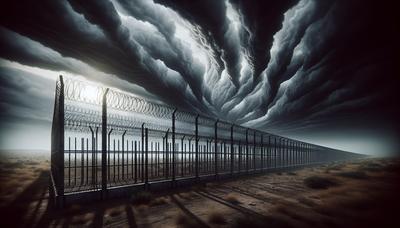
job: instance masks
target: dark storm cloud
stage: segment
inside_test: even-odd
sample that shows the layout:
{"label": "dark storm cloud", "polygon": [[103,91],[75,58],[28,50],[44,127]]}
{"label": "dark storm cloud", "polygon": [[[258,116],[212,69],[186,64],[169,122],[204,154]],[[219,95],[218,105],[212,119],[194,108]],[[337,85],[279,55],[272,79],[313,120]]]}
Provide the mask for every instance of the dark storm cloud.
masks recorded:
{"label": "dark storm cloud", "polygon": [[[185,94],[185,84],[171,80],[165,80],[167,72],[163,67],[158,65],[149,59],[143,58],[135,52],[134,42],[125,42],[129,35],[123,26],[119,26],[120,22],[117,13],[109,9],[103,19],[99,18],[93,24],[86,20],[85,16],[92,20],[95,20],[96,12],[87,12],[86,16],[81,14],[83,9],[79,4],[74,3],[78,9],[74,9],[69,2],[63,1],[44,1],[39,4],[33,1],[27,1],[22,6],[19,2],[11,3],[7,9],[2,8],[2,25],[24,36],[26,36],[58,52],[62,55],[83,61],[106,73],[117,75],[123,79],[133,82],[144,87],[152,93],[164,98],[167,101],[185,107],[191,107],[198,102],[195,100],[177,100],[173,98],[178,96],[191,99],[189,95]],[[6,49],[1,50],[2,57],[6,58],[10,57],[17,61],[16,56],[19,52],[10,52]],[[101,6],[107,2],[96,1],[97,5]],[[106,16],[110,17],[106,20],[103,20]],[[9,46],[7,43],[2,46]],[[196,106],[201,107],[200,103]],[[100,11],[98,15],[101,16]]]}
{"label": "dark storm cloud", "polygon": [[[394,95],[392,82],[396,81],[394,71],[395,67],[393,47],[397,46],[392,37],[387,41],[388,36],[373,30],[381,30],[378,26],[384,26],[393,22],[389,20],[371,20],[366,14],[373,12],[371,6],[367,4],[350,6],[347,4],[335,2],[326,15],[309,26],[298,47],[302,48],[302,54],[295,58],[301,58],[303,63],[294,73],[286,88],[280,88],[286,92],[281,91],[267,110],[269,118],[262,118],[258,121],[268,125],[268,121],[278,120],[282,122],[290,122],[296,120],[301,116],[309,115],[315,112],[320,111],[333,105],[337,105],[341,102],[364,97],[369,92],[378,90],[381,95],[379,101],[389,105],[382,106],[383,111],[391,106],[386,100],[390,95]],[[351,95],[341,99],[332,100],[326,105],[325,99],[336,91],[346,88]],[[359,69],[373,67],[379,69],[372,72],[363,72],[362,76],[356,77]],[[353,12],[356,9],[352,7],[358,7],[358,13],[356,19]],[[377,27],[371,27],[363,25],[369,22]],[[363,107],[368,107],[375,102],[365,103]],[[261,104],[267,106],[269,102],[265,102]],[[271,87],[271,83],[267,82],[268,87]],[[325,105],[318,104],[325,101]],[[334,111],[329,115],[334,116]],[[267,95],[265,101],[269,100]]]}
{"label": "dark storm cloud", "polygon": [[180,73],[185,80],[190,85],[193,92],[198,99],[202,100],[203,93],[202,88],[202,78],[205,69],[194,61],[193,60],[191,51],[183,46],[180,41],[173,36],[176,31],[175,24],[170,20],[169,16],[170,12],[160,5],[156,5],[152,4],[148,1],[125,1],[121,0],[117,3],[121,6],[121,11],[125,11],[128,15],[142,21],[151,23],[156,29],[155,33],[159,33],[159,40],[150,40],[157,36],[154,33],[149,36],[145,32],[137,31],[133,31],[134,37],[137,33],[140,37],[136,40],[146,47],[150,51],[150,55],[154,58],[163,60],[167,67]]}
{"label": "dark storm cloud", "polygon": [[362,114],[366,119],[397,120],[396,88],[398,84],[396,59],[398,44],[398,24],[394,5],[389,1],[382,2],[355,0],[346,1],[292,0],[257,1],[227,0],[197,0],[193,1],[175,0],[137,0],[49,1],[12,1],[1,9],[0,57],[30,66],[82,75],[122,89],[142,94],[146,97],[155,96],[167,103],[264,130],[285,131],[334,123],[338,121],[348,122]]}
{"label": "dark storm cloud", "polygon": [[[98,71],[92,67],[85,63],[76,59],[68,57],[64,57],[59,53],[41,44],[26,37],[20,35],[8,29],[0,27],[0,43],[4,44],[1,49],[1,51],[8,60],[14,61],[31,66],[48,69],[59,72],[68,72],[79,75],[84,75],[91,79],[93,79],[105,83],[110,86],[116,87],[126,91],[134,91],[137,95],[154,100],[154,96],[138,86],[126,83],[126,81]],[[54,79],[59,76],[54,73],[53,78]]]}
{"label": "dark storm cloud", "polygon": [[258,78],[269,62],[270,56],[269,52],[273,41],[273,36],[270,34],[274,34],[281,28],[283,19],[283,13],[287,11],[291,7],[299,1],[295,0],[285,0],[263,1],[253,1],[251,5],[245,0],[230,0],[237,7],[245,26],[245,28],[242,33],[244,43],[246,47],[254,69],[254,77]]}
{"label": "dark storm cloud", "polygon": [[224,1],[204,0],[187,1],[181,0],[170,1],[159,0],[155,1],[170,7],[177,11],[180,15],[195,24],[200,26],[204,34],[204,36],[212,46],[217,56],[216,60],[219,66],[219,74],[225,68],[224,63],[226,64],[226,67],[235,86],[239,88],[240,66],[239,48],[230,38],[232,37],[226,37],[229,27],[226,15],[226,5]]}
{"label": "dark storm cloud", "polygon": [[19,70],[2,66],[1,65],[0,70],[0,117],[4,122],[13,121],[17,119],[24,120],[28,120],[36,122],[51,122],[52,116],[51,111],[53,107],[53,97],[48,95],[54,94],[55,84],[55,80],[52,80],[35,75]]}

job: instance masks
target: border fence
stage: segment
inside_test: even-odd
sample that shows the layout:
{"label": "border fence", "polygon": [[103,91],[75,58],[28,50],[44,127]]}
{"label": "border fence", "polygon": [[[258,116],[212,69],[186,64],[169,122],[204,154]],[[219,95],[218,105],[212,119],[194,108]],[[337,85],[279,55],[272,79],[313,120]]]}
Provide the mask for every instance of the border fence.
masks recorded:
{"label": "border fence", "polygon": [[147,101],[124,92],[106,88],[90,83],[60,76],[56,84],[54,112],[52,127],[51,146],[51,195],[57,205],[63,205],[75,200],[100,199],[131,193],[137,189],[164,188],[233,176],[248,175],[273,170],[357,158],[361,155],[315,145],[244,127],[220,120],[175,109],[171,107]]}

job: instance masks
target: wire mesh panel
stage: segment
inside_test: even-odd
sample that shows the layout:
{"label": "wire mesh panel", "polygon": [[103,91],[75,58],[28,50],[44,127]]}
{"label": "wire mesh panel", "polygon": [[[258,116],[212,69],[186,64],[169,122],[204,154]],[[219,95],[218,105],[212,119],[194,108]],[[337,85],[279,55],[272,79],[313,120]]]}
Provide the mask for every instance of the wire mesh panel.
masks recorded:
{"label": "wire mesh panel", "polygon": [[89,191],[99,191],[104,192],[109,188],[116,188],[128,185],[147,185],[161,181],[170,181],[174,183],[180,179],[206,176],[249,174],[264,170],[356,158],[355,154],[301,142],[232,124],[228,122],[180,110],[167,106],[148,101],[115,89],[110,90],[94,83],[67,78],[64,82],[60,76],[56,88],[52,132],[51,171],[57,195],[71,194]]}
{"label": "wire mesh panel", "polygon": [[148,144],[147,159],[148,181],[155,181],[162,180],[166,178],[166,159],[167,153],[166,155],[165,145],[166,131],[160,131],[156,130],[148,129]]}
{"label": "wire mesh panel", "polygon": [[64,184],[66,193],[88,190],[95,190],[99,189],[101,181],[101,157],[98,148],[98,136],[94,130],[93,134],[89,127],[88,129],[80,128],[67,128],[65,136],[64,163]]}

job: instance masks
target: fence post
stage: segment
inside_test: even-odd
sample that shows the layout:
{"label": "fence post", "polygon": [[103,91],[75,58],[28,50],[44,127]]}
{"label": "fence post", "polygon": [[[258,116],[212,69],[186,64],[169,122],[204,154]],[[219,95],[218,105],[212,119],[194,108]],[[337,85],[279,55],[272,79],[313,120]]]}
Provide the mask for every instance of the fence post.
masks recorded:
{"label": "fence post", "polygon": [[165,159],[165,171],[166,179],[170,178],[169,177],[169,151],[168,138],[169,130],[168,128],[165,136],[165,149],[166,155],[164,159]]}
{"label": "fence post", "polygon": [[111,148],[110,150],[110,145],[111,139],[110,141],[110,136],[113,130],[112,128],[108,133],[107,142],[107,150],[108,158],[106,163],[107,165],[107,174],[108,180],[111,179],[110,176],[110,161],[109,159],[111,155],[110,154]]}
{"label": "fence post", "polygon": [[275,135],[274,137],[274,169],[278,168],[277,167],[277,140]]}
{"label": "fence post", "polygon": [[280,169],[282,165],[282,138],[280,137],[279,136],[278,145],[279,143],[278,148],[278,155],[277,155],[279,158],[278,163],[279,163],[278,165]]}
{"label": "fence post", "polygon": [[296,166],[297,166],[301,163],[298,161],[300,161],[299,157],[300,159],[300,151],[299,153],[300,149],[300,143],[298,142],[296,142]]}
{"label": "fence post", "polygon": [[175,109],[172,114],[172,176],[173,186],[175,183],[176,167],[175,154],[175,116],[177,109]]}
{"label": "fence post", "polygon": [[289,143],[290,147],[289,148],[289,164],[290,168],[292,166],[293,158],[293,141],[290,141]]}
{"label": "fence post", "polygon": [[92,180],[91,178],[92,184],[93,188],[95,184],[95,177],[94,179],[95,174],[94,163],[94,158],[95,146],[94,131],[92,127],[90,126],[89,125],[90,132],[91,130],[92,142],[92,160],[91,158],[92,166],[91,172]]}
{"label": "fence post", "polygon": [[145,128],[145,189],[148,189],[149,188],[148,173],[148,167],[149,169],[148,164],[148,128]]}
{"label": "fence post", "polygon": [[[184,147],[184,142],[185,134],[181,139],[181,176],[184,176],[184,165],[187,165],[185,164],[184,163],[184,159],[186,162],[186,155],[187,154],[184,154],[184,150],[183,145]],[[189,155],[190,153],[191,142],[189,139]],[[185,152],[186,153],[186,150]]]}
{"label": "fence post", "polygon": [[231,152],[230,159],[231,160],[230,163],[231,163],[230,170],[231,176],[233,175],[234,165],[234,149],[233,132],[234,124],[232,124],[231,127],[230,138],[231,142],[230,149],[230,154]]}
{"label": "fence post", "polygon": [[268,136],[268,140],[267,155],[267,167],[265,168],[270,169],[271,165],[271,156],[272,152],[271,143],[271,135]]}
{"label": "fence post", "polygon": [[240,175],[241,171],[242,160],[241,147],[241,142],[239,139],[238,146],[238,172]]}
{"label": "fence post", "polygon": [[299,149],[300,153],[300,164],[303,165],[304,165],[304,143],[301,142],[299,143],[300,147],[300,151]]}
{"label": "fence post", "polygon": [[215,171],[215,178],[219,177],[218,176],[218,151],[217,153],[218,149],[218,133],[217,131],[218,127],[218,123],[219,121],[218,118],[214,125],[214,153],[215,157],[214,155]]}
{"label": "fence post", "polygon": [[252,171],[256,172],[256,131],[254,131],[253,134],[253,168],[254,170]]}
{"label": "fence post", "polygon": [[227,153],[226,149],[227,149],[226,145],[226,141],[224,139],[223,146],[224,155],[223,168],[224,172],[226,172],[227,155]]}
{"label": "fence post", "polygon": [[189,174],[191,175],[193,171],[193,167],[194,167],[192,163],[193,163],[194,158],[193,157],[193,151],[194,153],[192,146],[192,144],[191,143],[194,137],[195,136],[193,136],[188,139],[188,157],[187,159],[185,155],[185,167],[186,165],[187,160],[189,160],[189,166],[188,171],[189,169]]}
{"label": "fence post", "polygon": [[122,135],[122,178],[123,180],[125,175],[124,170],[125,170],[124,165],[124,143],[125,135],[127,131],[125,130],[123,134]]}
{"label": "fence post", "polygon": [[284,162],[284,167],[287,167],[288,165],[288,161],[289,145],[289,140],[287,139],[285,139],[284,144],[285,149],[284,152],[284,158],[283,156]]}
{"label": "fence post", "polygon": [[195,172],[196,180],[200,179],[199,178],[199,148],[198,144],[199,140],[198,133],[198,121],[199,115],[197,115],[195,119]]}
{"label": "fence post", "polygon": [[85,169],[84,164],[84,139],[82,136],[81,141],[81,170],[80,168],[81,176],[81,180],[80,184],[83,185],[84,179],[84,167]]}
{"label": "fence post", "polygon": [[106,170],[107,164],[107,114],[107,94],[109,91],[108,87],[103,95],[102,102],[102,170],[102,197],[103,199],[107,197],[107,168]]}
{"label": "fence post", "polygon": [[60,74],[59,79],[56,83],[54,107],[53,119],[51,133],[51,176],[54,186],[50,186],[50,199],[54,199],[54,203],[56,207],[63,207],[64,201],[64,137],[64,85],[63,78]]}
{"label": "fence post", "polygon": [[261,154],[261,171],[265,170],[264,169],[264,164],[265,156],[264,151],[265,153],[264,148],[263,136],[264,136],[261,132],[261,140],[260,144],[261,146],[260,148],[261,152],[260,150]]}
{"label": "fence post", "polygon": [[284,138],[280,137],[280,148],[279,152],[280,150],[279,156],[280,154],[280,168],[284,167],[284,149],[285,151],[284,144],[285,143],[284,140],[285,142]]}
{"label": "fence post", "polygon": [[300,142],[296,142],[296,149],[297,153],[296,151],[297,155],[296,154],[297,158],[296,161],[297,159],[297,165],[300,165],[301,164],[301,160],[300,147]]}
{"label": "fence post", "polygon": [[145,163],[144,158],[145,153],[144,155],[145,148],[144,143],[145,145],[145,129],[144,127],[145,123],[142,123],[141,128],[141,173],[142,179],[141,177],[143,184],[145,181],[145,177],[144,172],[145,172],[144,168],[145,170],[144,161]]}
{"label": "fence post", "polygon": [[248,158],[249,154],[248,139],[248,133],[249,129],[247,127],[246,132],[246,171],[247,175],[249,171]]}

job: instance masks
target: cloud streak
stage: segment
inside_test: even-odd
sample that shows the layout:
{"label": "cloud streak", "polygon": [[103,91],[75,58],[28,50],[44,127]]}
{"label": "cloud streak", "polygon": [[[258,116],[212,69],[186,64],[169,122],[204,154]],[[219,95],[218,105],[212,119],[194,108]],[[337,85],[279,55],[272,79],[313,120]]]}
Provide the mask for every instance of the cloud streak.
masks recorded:
{"label": "cloud streak", "polygon": [[[388,34],[393,30],[392,6],[388,3],[381,3],[377,8],[373,1],[354,0],[350,1],[286,0],[263,1],[221,0],[168,1],[135,0],[57,1],[45,0],[40,5],[33,1],[24,2],[10,1],[9,7],[1,10],[0,58],[26,65],[83,76],[123,90],[135,93],[148,99],[157,99],[180,108],[209,115],[251,127],[275,131],[301,127],[347,117],[351,120],[359,110],[363,110],[375,118],[378,112],[370,108],[383,104],[380,109],[384,116],[393,111],[395,104],[389,100],[394,93],[395,47],[399,46],[396,37]],[[10,73],[5,68],[3,74]]]}

